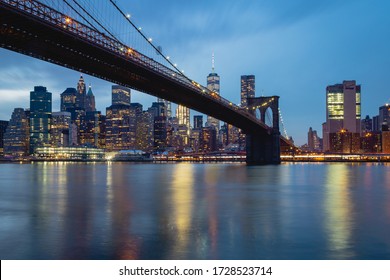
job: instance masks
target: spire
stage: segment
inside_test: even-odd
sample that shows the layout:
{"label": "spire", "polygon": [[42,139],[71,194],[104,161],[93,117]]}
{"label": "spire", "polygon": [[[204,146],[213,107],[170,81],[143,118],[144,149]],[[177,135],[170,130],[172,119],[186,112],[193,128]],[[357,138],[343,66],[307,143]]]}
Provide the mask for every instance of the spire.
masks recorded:
{"label": "spire", "polygon": [[213,51],[212,53],[212,73],[214,73],[215,66],[214,53]]}
{"label": "spire", "polygon": [[91,84],[90,83],[89,88],[87,94],[87,95],[92,96],[93,96],[93,93],[91,88]]}

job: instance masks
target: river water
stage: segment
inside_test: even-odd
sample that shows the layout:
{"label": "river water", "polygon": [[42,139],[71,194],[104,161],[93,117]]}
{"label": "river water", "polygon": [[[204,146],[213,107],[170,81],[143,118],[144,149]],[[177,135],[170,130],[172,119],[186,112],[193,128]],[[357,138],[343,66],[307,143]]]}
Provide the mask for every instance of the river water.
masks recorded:
{"label": "river water", "polygon": [[32,164],[0,164],[0,259],[390,259],[390,166],[382,164],[314,163],[284,164],[277,166],[247,166],[243,164],[193,164],[187,163],[165,164],[91,163],[36,163]]}

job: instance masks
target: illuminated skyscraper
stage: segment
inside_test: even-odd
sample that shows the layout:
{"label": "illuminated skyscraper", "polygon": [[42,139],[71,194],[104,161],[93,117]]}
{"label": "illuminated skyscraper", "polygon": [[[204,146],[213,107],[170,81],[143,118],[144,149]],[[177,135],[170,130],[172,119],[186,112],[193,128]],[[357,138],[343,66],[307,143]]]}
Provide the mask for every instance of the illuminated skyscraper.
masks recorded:
{"label": "illuminated skyscraper", "polygon": [[242,75],[241,78],[241,107],[243,108],[247,108],[247,98],[254,98],[255,96],[255,76],[253,75]]}
{"label": "illuminated skyscraper", "polygon": [[[207,77],[207,87],[210,91],[214,92],[219,95],[220,95],[220,77],[214,70],[214,55],[213,53],[212,60],[212,73],[210,73]],[[218,134],[220,123],[219,125],[219,120],[210,116],[207,116],[206,128],[207,127],[214,127],[216,131],[217,135]]]}
{"label": "illuminated skyscraper", "polygon": [[171,102],[167,100],[159,98],[157,100],[158,103],[163,103],[165,104],[166,112],[166,116],[168,119],[172,117],[172,115]]}
{"label": "illuminated skyscraper", "polygon": [[86,86],[82,74],[77,84],[77,90],[76,101],[76,105],[75,107],[81,108],[85,110],[86,106]]}
{"label": "illuminated skyscraper", "polygon": [[22,156],[27,155],[29,151],[29,112],[24,110],[23,108],[15,108],[13,112],[5,133],[3,141],[4,141],[4,155]]}
{"label": "illuminated skyscraper", "polygon": [[68,111],[76,107],[76,102],[77,90],[74,88],[68,88],[62,93],[61,94],[61,111]]}
{"label": "illuminated skyscraper", "polygon": [[[344,81],[343,84],[338,84],[326,87],[326,123],[323,124],[323,151],[331,151],[330,134],[345,131],[352,134],[360,134],[361,130],[361,85],[356,85],[356,81]],[[350,138],[354,139],[357,137],[352,135]]]}
{"label": "illuminated skyscraper", "polygon": [[52,114],[51,127],[51,143],[52,147],[65,147],[69,146],[69,132],[71,121],[71,113],[69,112],[53,112]]}
{"label": "illuminated skyscraper", "polygon": [[35,150],[35,148],[50,145],[50,131],[51,125],[52,103],[52,93],[48,92],[46,88],[41,86],[36,86],[33,91],[30,92],[30,153],[32,154]]}
{"label": "illuminated skyscraper", "polygon": [[131,92],[129,88],[123,86],[117,85],[113,85],[112,88],[112,105],[122,104],[123,105],[130,105],[131,101]]}

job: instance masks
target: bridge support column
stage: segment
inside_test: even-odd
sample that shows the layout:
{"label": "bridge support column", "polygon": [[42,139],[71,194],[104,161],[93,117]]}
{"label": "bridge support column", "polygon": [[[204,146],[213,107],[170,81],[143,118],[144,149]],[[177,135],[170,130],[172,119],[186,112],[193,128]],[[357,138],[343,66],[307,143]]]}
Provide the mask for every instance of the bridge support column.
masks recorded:
{"label": "bridge support column", "polygon": [[270,135],[250,134],[246,134],[246,163],[249,165],[280,164],[280,155],[280,132],[274,130]]}

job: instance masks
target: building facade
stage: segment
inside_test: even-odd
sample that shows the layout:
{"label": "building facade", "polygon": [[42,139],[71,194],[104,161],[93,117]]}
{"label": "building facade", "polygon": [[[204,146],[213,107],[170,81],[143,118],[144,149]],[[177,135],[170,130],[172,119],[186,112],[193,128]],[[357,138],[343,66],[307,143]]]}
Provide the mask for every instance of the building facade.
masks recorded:
{"label": "building facade", "polygon": [[131,101],[131,92],[129,88],[119,85],[113,85],[112,88],[112,105],[130,105]]}
{"label": "building facade", "polygon": [[323,152],[333,152],[331,142],[331,134],[339,133],[343,131],[354,134],[361,134],[361,86],[356,84],[356,81],[345,81],[341,84],[337,84],[326,87],[326,121],[323,125]]}
{"label": "building facade", "polygon": [[4,154],[12,156],[26,156],[29,152],[29,111],[26,111],[22,108],[15,108],[13,112],[5,133],[3,141],[4,141]]}
{"label": "building facade", "polygon": [[30,154],[34,153],[35,149],[38,147],[50,146],[50,135],[52,107],[52,93],[47,91],[46,87],[40,86],[36,86],[33,91],[30,92]]}
{"label": "building facade", "polygon": [[244,108],[248,108],[247,98],[254,98],[255,96],[255,76],[253,75],[242,75],[241,78],[241,107]]}

